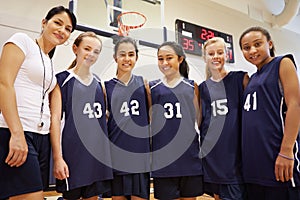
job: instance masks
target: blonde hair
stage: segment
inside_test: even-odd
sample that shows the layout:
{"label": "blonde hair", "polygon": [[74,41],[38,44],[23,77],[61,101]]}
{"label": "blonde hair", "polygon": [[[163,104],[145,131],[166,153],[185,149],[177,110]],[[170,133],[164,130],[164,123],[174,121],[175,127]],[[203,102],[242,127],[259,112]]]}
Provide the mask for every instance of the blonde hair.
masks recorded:
{"label": "blonde hair", "polygon": [[[100,52],[102,48],[102,41],[95,33],[91,31],[86,31],[88,32],[81,33],[75,40],[73,44],[74,45],[76,45],[78,47],[83,40],[83,38],[88,37],[90,37],[98,39],[100,41],[101,47]],[[68,68],[69,69],[71,69],[75,67],[77,63],[77,59],[76,57]]]}
{"label": "blonde hair", "polygon": [[[214,37],[209,39],[204,43],[202,50],[204,59],[206,59],[206,52],[207,46],[208,46],[215,43],[220,42],[222,42],[224,45],[225,54],[227,49],[226,47],[226,44],[223,38],[219,37]],[[212,75],[209,69],[207,63],[206,65],[206,80],[210,78]]]}

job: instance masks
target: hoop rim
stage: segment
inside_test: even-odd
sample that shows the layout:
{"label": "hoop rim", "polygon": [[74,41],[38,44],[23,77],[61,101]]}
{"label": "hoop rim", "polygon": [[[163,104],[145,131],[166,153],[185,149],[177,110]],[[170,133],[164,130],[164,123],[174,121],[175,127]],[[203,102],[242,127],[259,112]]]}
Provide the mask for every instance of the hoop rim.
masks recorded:
{"label": "hoop rim", "polygon": [[[145,15],[139,12],[135,11],[130,11],[126,12],[123,12],[118,15],[117,20],[119,24],[120,25],[124,27],[126,27],[126,29],[134,29],[142,27],[145,23],[147,19]],[[120,20],[123,15],[127,15],[128,14],[136,14],[141,16],[144,20],[144,22],[138,25],[124,25],[122,21]]]}
{"label": "hoop rim", "polygon": [[[117,20],[119,26],[118,28],[118,32],[120,36],[128,36],[129,31],[132,29],[136,29],[141,27],[146,23],[147,19],[145,15],[139,12],[133,11],[129,11],[127,12],[122,12],[122,13],[118,15]],[[126,14],[135,14],[141,16],[144,20],[143,22],[137,25],[129,25],[123,24],[122,19],[121,21],[121,17],[124,15],[128,15]]]}

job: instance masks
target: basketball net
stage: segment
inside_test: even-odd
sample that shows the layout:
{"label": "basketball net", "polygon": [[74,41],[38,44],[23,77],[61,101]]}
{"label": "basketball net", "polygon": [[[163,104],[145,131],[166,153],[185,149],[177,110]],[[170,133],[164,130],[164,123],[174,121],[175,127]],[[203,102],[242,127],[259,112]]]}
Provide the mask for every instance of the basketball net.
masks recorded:
{"label": "basketball net", "polygon": [[128,36],[131,29],[136,29],[142,27],[145,23],[147,19],[146,18],[142,13],[132,11],[130,12],[124,12],[119,15],[117,19],[118,23],[118,32],[119,36]]}

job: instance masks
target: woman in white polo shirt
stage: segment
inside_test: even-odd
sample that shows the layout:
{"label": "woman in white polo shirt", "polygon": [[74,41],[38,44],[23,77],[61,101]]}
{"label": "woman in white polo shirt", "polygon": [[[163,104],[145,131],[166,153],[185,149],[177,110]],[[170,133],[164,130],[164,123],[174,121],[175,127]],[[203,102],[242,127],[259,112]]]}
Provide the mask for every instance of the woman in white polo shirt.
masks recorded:
{"label": "woman in white polo shirt", "polygon": [[[58,6],[51,9],[42,21],[42,33],[38,38],[34,39],[23,33],[17,33],[10,37],[4,44],[0,61],[0,110],[1,108],[0,120],[0,199],[43,199],[43,189],[47,186],[49,173],[50,141],[49,143],[50,111],[60,98],[53,98],[59,96],[60,92],[56,82],[55,74],[51,60],[56,46],[64,43],[70,36],[76,25],[76,18],[70,11],[62,6]],[[53,153],[59,155],[54,149]],[[59,125],[55,127],[58,129]]]}

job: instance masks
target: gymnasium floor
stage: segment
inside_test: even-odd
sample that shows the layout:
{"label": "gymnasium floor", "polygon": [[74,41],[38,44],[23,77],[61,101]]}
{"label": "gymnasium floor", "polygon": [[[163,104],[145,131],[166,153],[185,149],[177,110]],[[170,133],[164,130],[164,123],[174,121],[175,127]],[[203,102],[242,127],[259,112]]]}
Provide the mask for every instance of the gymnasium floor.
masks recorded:
{"label": "gymnasium floor", "polygon": [[[52,190],[50,191],[44,192],[44,195],[46,199],[44,200],[57,200],[60,196],[61,198],[61,194],[54,191],[51,191],[54,190],[55,189],[53,185],[53,188],[50,189]],[[197,198],[197,200],[213,200],[215,199],[210,196],[206,194],[202,195],[202,196]],[[155,200],[153,192],[153,185],[151,184],[153,184],[151,181],[150,188],[150,200]],[[102,200],[111,200],[111,198],[105,198]]]}
{"label": "gymnasium floor", "polygon": [[[55,192],[51,191],[52,192],[45,192],[45,194],[46,200],[57,200],[60,196],[61,198],[61,195]],[[205,194],[203,195],[202,196],[197,198],[197,200],[213,200],[215,199]],[[150,200],[154,200],[153,193],[151,193],[150,198]],[[104,198],[106,199],[102,199],[105,200],[112,200],[108,198]]]}

